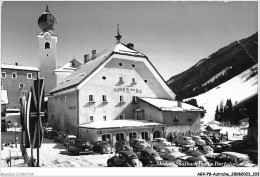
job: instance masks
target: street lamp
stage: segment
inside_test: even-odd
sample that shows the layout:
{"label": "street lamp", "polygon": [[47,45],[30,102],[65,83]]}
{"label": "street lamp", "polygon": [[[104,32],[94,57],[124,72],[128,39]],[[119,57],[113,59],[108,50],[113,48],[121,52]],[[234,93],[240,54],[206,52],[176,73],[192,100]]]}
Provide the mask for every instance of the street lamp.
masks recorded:
{"label": "street lamp", "polygon": [[15,130],[15,148],[17,148],[16,135],[16,128],[18,124],[18,122],[14,122]]}

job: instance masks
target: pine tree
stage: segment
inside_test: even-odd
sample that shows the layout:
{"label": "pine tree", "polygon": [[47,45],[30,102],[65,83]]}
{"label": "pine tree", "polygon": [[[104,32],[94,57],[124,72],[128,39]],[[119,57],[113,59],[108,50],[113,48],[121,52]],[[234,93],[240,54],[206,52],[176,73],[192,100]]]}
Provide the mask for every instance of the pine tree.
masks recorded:
{"label": "pine tree", "polygon": [[215,120],[218,121],[219,121],[219,115],[220,117],[219,110],[218,105],[217,105],[215,113]]}

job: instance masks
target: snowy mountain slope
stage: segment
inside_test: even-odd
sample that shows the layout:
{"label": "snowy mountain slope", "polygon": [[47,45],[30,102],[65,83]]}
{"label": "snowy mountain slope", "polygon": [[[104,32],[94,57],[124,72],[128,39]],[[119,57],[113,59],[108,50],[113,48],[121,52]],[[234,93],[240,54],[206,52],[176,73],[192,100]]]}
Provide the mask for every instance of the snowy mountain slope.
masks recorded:
{"label": "snowy mountain slope", "polygon": [[208,84],[208,83],[212,83],[213,82],[218,78],[221,76],[225,75],[229,69],[232,69],[232,65],[231,67],[228,67],[223,70],[219,73],[214,76],[209,80],[203,84],[201,85],[204,86]]}
{"label": "snowy mountain slope", "polygon": [[203,106],[207,112],[205,115],[204,119],[204,123],[210,122],[210,121],[214,120],[215,111],[218,104],[219,105],[222,99],[225,106],[225,104],[227,99],[231,99],[233,104],[237,101],[238,102],[258,92],[258,68],[257,64],[252,67],[231,79],[214,88],[209,91],[195,97],[188,98],[183,101],[186,101],[192,99],[196,99],[199,106]]}

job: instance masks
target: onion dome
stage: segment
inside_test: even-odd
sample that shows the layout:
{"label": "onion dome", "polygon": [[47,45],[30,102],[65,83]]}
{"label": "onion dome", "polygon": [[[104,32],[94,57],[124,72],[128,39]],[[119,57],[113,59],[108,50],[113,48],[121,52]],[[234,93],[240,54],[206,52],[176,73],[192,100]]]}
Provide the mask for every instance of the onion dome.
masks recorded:
{"label": "onion dome", "polygon": [[57,23],[57,22],[54,16],[49,12],[48,6],[47,4],[46,11],[39,17],[38,22],[39,28],[43,31],[47,31],[51,30],[54,31],[55,27],[55,26]]}

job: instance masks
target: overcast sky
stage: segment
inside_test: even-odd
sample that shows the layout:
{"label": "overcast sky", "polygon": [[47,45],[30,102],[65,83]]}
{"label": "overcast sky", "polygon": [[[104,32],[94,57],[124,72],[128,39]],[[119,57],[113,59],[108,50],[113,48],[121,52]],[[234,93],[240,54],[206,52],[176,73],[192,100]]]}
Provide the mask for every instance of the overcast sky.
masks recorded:
{"label": "overcast sky", "polygon": [[[120,32],[122,36],[121,42],[126,44],[131,42],[135,45],[135,49],[147,55],[160,74],[167,80],[172,76],[181,73],[195,64],[201,59],[205,58],[214,52],[236,40],[248,37],[257,32],[258,13],[257,15],[258,6],[257,2],[231,2],[227,3],[221,2],[123,2],[86,2],[53,1],[48,2],[50,12],[55,16],[58,23],[54,32],[58,35],[57,52],[57,58],[58,66],[63,65],[74,57],[81,62],[83,62],[83,55],[90,53],[94,48],[98,52],[104,49],[115,45],[116,41],[115,37],[116,33],[117,24],[120,23]],[[38,43],[37,34],[41,31],[38,25],[38,19],[45,10],[47,2],[41,1],[34,1],[20,2],[8,1],[2,3],[1,24],[1,63],[6,63],[13,64],[17,62],[21,65],[38,66]]]}

